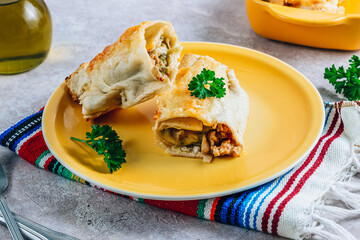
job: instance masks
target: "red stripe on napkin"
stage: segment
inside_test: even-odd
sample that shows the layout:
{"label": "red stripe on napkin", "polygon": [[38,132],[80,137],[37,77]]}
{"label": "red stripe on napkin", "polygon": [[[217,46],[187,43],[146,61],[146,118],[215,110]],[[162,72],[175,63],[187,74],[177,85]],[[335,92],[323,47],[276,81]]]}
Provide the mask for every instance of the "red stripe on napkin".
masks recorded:
{"label": "red stripe on napkin", "polygon": [[[35,162],[39,156],[43,153],[48,150],[48,148],[44,140],[42,133],[42,131],[39,131],[39,132],[22,144],[18,152],[19,156],[24,159],[28,162],[34,165],[35,165]],[[28,150],[31,149],[30,151]]]}
{"label": "red stripe on napkin", "polygon": [[337,110],[331,124],[326,134],[320,138],[320,139],[313,150],[311,152],[309,156],[299,169],[291,176],[287,183],[282,190],[278,193],[276,197],[272,199],[270,203],[266,209],[262,219],[262,231],[266,233],[268,233],[268,224],[272,210],[275,205],[280,198],[287,192],[295,181],[298,176],[306,167],[311,162],[315,155],[322,141],[330,135],[334,129],[339,117],[339,114]]}
{"label": "red stripe on napkin", "polygon": [[167,201],[155,200],[151,200],[145,199],[144,202],[151,205],[165,209],[169,210],[186,214],[192,216],[197,217],[197,211],[199,203],[199,200],[185,201]]}
{"label": "red stripe on napkin", "polygon": [[216,207],[220,198],[216,198],[214,201],[211,209],[210,218],[211,221],[215,221],[215,219],[214,219]]}
{"label": "red stripe on napkin", "polygon": [[301,179],[298,184],[294,189],[292,193],[287,196],[280,204],[274,216],[272,224],[272,233],[278,235],[278,231],[277,231],[279,220],[283,210],[288,202],[297,194],[299,193],[303,186],[312,174],[313,174],[323,161],[328,149],[333,141],[341,135],[344,130],[344,126],[342,121],[341,120],[340,126],[337,131],[336,134],[326,141],[322,150],[319,157],[314,164],[308,171]]}

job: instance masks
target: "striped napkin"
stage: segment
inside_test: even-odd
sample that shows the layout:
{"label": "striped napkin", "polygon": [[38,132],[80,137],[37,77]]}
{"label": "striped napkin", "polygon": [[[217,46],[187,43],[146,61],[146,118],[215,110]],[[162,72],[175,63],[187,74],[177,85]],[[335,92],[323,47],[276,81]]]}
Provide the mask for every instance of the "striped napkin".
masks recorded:
{"label": "striped napkin", "polygon": [[[302,160],[299,165],[282,176],[274,180],[256,188],[228,196],[210,199],[186,201],[159,201],[123,196],[137,201],[200,218],[252,229],[294,239],[300,239],[315,236],[325,239],[356,239],[351,234],[338,224],[343,218],[348,217],[360,216],[360,185],[351,182],[350,178],[360,171],[360,146],[355,144],[360,142],[360,102],[341,102],[337,103],[325,103],[326,122],[321,137],[309,155]],[[65,168],[56,160],[47,147],[44,141],[41,128],[42,110],[22,120],[4,132],[0,136],[0,144],[8,148],[30,163],[65,177],[91,186],[96,187],[80,178]],[[341,207],[333,205],[337,201],[342,201]]]}

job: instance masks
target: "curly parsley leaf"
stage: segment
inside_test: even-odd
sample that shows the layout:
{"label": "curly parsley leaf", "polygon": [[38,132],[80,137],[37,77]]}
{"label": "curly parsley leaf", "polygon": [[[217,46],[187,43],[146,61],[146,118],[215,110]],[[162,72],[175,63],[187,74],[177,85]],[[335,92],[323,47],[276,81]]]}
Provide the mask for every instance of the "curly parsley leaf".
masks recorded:
{"label": "curly parsley leaf", "polygon": [[351,65],[345,70],[343,66],[342,66],[337,69],[334,64],[333,66],[325,69],[324,78],[329,80],[329,83],[333,85],[335,89],[336,93],[343,93],[346,98],[351,101],[356,100],[360,100],[360,60],[358,56],[354,55],[349,61]]}
{"label": "curly parsley leaf", "polygon": [[204,68],[203,69],[200,74],[199,74],[192,79],[188,85],[188,90],[191,91],[189,95],[194,96],[200,99],[204,99],[207,97],[212,97],[221,98],[225,96],[226,94],[226,90],[225,85],[224,78],[216,78],[215,76],[215,72]]}
{"label": "curly parsley leaf", "polygon": [[221,98],[225,96],[226,94],[226,88],[224,87],[225,85],[224,78],[215,78],[210,86],[210,91],[213,92],[216,98]]}
{"label": "curly parsley leaf", "polygon": [[126,162],[125,158],[126,154],[122,147],[122,141],[119,137],[115,130],[114,130],[108,125],[102,125],[96,124],[98,125],[92,125],[92,131],[86,133],[86,140],[79,139],[77,138],[71,137],[72,140],[75,140],[86,144],[93,149],[100,155],[104,155],[104,161],[109,169],[111,173],[120,169],[122,164]]}

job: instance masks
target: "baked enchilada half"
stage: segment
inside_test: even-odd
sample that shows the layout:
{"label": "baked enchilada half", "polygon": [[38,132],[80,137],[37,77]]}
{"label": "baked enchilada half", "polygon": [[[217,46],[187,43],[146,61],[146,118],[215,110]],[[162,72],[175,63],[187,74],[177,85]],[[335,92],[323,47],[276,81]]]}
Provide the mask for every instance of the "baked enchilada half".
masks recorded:
{"label": "baked enchilada half", "polygon": [[[180,62],[179,71],[171,89],[159,95],[157,99],[157,109],[154,116],[155,124],[153,129],[157,143],[169,153],[173,155],[201,158],[206,162],[211,162],[213,157],[226,156],[240,156],[244,148],[243,140],[249,112],[249,101],[247,93],[241,88],[233,70],[210,57],[191,54],[186,54]],[[216,77],[223,78],[225,85],[226,93],[224,97],[220,98],[211,97],[211,98],[200,99],[190,95],[188,88],[189,82],[205,68],[215,72]]]}
{"label": "baked enchilada half", "polygon": [[127,29],[117,41],[107,47],[93,59],[89,62],[82,64],[76,71],[66,78],[66,82],[73,100],[78,101],[82,106],[82,112],[86,120],[95,118],[115,108],[127,108],[147,100],[153,97],[157,94],[169,88],[177,73],[178,65],[178,60],[182,48],[178,40],[174,29],[170,22],[160,21],[147,22]]}

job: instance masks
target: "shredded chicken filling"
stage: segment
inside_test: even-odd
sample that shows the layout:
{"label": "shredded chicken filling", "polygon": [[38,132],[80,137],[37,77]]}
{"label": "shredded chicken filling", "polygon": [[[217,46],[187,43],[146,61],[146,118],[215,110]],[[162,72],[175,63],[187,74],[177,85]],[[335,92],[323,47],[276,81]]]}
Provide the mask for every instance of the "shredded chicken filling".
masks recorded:
{"label": "shredded chicken filling", "polygon": [[154,63],[155,66],[160,76],[159,77],[169,76],[168,75],[168,60],[169,40],[167,39],[163,36],[161,36],[160,39],[158,46],[153,50],[149,52],[149,56],[153,59]]}
{"label": "shredded chicken filling", "polygon": [[215,157],[229,155],[235,156],[239,156],[241,151],[241,147],[237,145],[230,130],[226,125],[222,124],[218,124],[216,128],[214,129],[210,127],[204,126],[201,132],[197,131],[193,131],[181,129],[168,128],[161,130],[161,134],[164,140],[173,145],[180,147],[186,146],[190,147],[193,146],[197,146],[201,147],[201,152],[205,155],[211,155]]}

